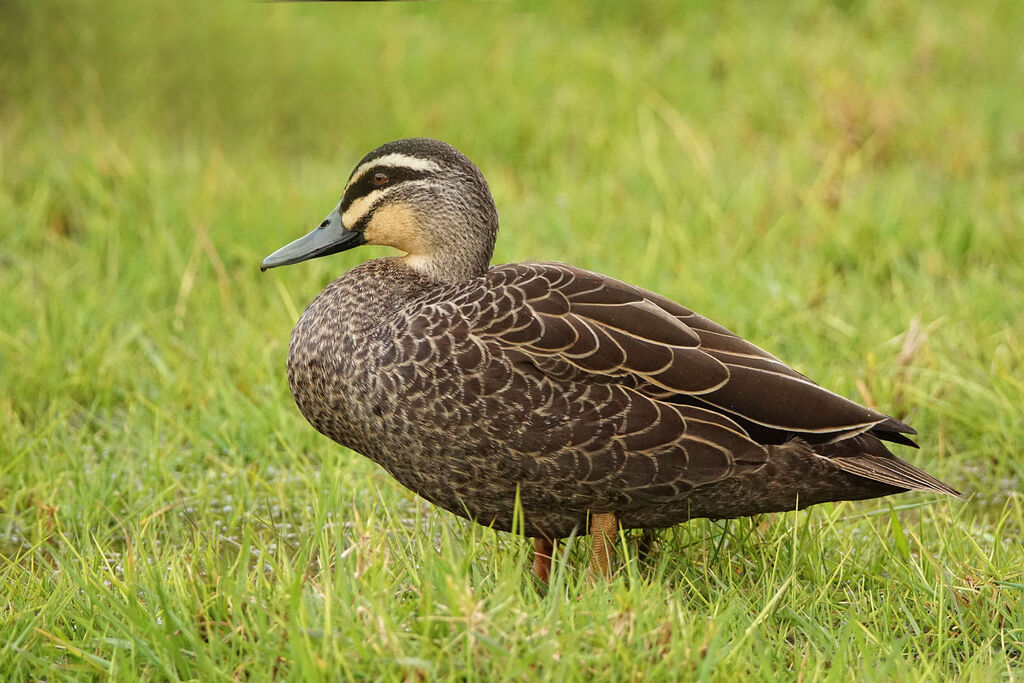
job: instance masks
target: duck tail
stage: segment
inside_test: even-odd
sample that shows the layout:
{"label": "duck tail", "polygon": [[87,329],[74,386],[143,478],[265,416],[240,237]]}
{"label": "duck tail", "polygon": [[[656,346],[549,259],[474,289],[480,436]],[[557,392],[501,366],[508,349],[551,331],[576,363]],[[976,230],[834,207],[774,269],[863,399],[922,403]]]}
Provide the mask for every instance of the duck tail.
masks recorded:
{"label": "duck tail", "polygon": [[847,473],[907,490],[928,491],[942,493],[962,498],[961,493],[936,478],[893,455],[875,433],[867,432],[837,441],[814,446],[814,450],[818,455],[826,458],[834,465]]}
{"label": "duck tail", "polygon": [[848,473],[909,490],[939,492],[961,498],[960,492],[927,473],[892,455],[884,456],[865,453],[849,456],[832,457],[831,462]]}

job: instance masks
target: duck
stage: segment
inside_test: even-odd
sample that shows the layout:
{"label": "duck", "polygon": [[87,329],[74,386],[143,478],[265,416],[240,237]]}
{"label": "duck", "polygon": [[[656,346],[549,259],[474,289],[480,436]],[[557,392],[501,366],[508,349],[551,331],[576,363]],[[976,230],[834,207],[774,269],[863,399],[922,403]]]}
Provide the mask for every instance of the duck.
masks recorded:
{"label": "duck", "polygon": [[546,584],[560,539],[590,535],[592,573],[608,578],[616,570],[612,547],[620,530],[668,528],[696,518],[725,519],[796,510],[825,502],[868,499],[915,490],[959,496],[959,491],[894,455],[886,444],[916,447],[910,425],[823,388],[761,348],[669,298],[602,274],[558,262],[490,264],[498,232],[498,211],[485,177],[467,157],[445,142],[422,137],[391,141],[366,154],[351,172],[337,205],[314,230],[265,257],[261,271],[369,245],[386,245],[403,254],[367,260],[333,280],[307,307],[292,332],[287,359],[287,384],[302,415],[321,434],[376,463],[405,487],[441,509],[480,524],[534,539],[532,574]]}

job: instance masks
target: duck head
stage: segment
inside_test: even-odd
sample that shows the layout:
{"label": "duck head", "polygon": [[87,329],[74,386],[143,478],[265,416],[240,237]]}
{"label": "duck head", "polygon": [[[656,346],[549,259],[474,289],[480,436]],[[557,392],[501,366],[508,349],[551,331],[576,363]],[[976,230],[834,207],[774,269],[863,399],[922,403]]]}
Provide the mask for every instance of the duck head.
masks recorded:
{"label": "duck head", "polygon": [[262,261],[261,270],[295,263],[340,252],[365,244],[386,245],[406,252],[399,262],[433,280],[455,282],[475,277],[487,270],[494,246],[498,224],[497,212],[487,182],[474,164],[457,150],[444,142],[423,138],[410,138],[387,143],[366,155],[353,170],[337,205],[319,225],[308,234],[277,250]]}

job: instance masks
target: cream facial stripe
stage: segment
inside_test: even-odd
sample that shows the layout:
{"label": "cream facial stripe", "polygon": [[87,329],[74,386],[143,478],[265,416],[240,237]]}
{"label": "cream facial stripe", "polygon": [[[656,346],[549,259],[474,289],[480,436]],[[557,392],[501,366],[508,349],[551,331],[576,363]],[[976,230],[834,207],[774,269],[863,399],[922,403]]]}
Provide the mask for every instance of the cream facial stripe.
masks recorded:
{"label": "cream facial stripe", "polygon": [[367,171],[374,167],[382,167],[387,166],[407,168],[416,171],[432,172],[440,170],[440,165],[433,161],[401,153],[392,153],[378,157],[359,166],[353,173],[350,180],[345,188],[345,192],[363,177]]}
{"label": "cream facial stripe", "polygon": [[[377,200],[389,194],[394,188],[393,186],[375,190],[368,194],[358,198],[350,204],[341,216],[342,220],[342,225],[347,229],[353,229],[364,216],[373,206]],[[339,211],[341,206],[339,203]]]}
{"label": "cream facial stripe", "polygon": [[[345,229],[353,229],[379,201],[400,186],[387,186],[373,191],[352,201],[341,215],[342,225]],[[409,180],[401,184],[405,185],[422,184],[423,180]],[[339,212],[341,208],[340,202],[338,208]]]}

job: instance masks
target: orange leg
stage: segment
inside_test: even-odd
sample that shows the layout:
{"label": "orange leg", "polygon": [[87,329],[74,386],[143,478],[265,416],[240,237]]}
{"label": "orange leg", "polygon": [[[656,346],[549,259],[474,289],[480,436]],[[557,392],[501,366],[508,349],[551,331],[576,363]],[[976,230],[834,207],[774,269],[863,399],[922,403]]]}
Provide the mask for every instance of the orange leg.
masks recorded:
{"label": "orange leg", "polygon": [[601,577],[610,578],[612,574],[611,562],[615,538],[618,531],[618,522],[615,513],[593,514],[591,519],[592,555],[591,567],[594,574]]}
{"label": "orange leg", "polygon": [[547,584],[549,580],[555,548],[555,542],[541,537],[534,538],[534,556],[532,566],[533,573],[539,580],[542,584]]}

